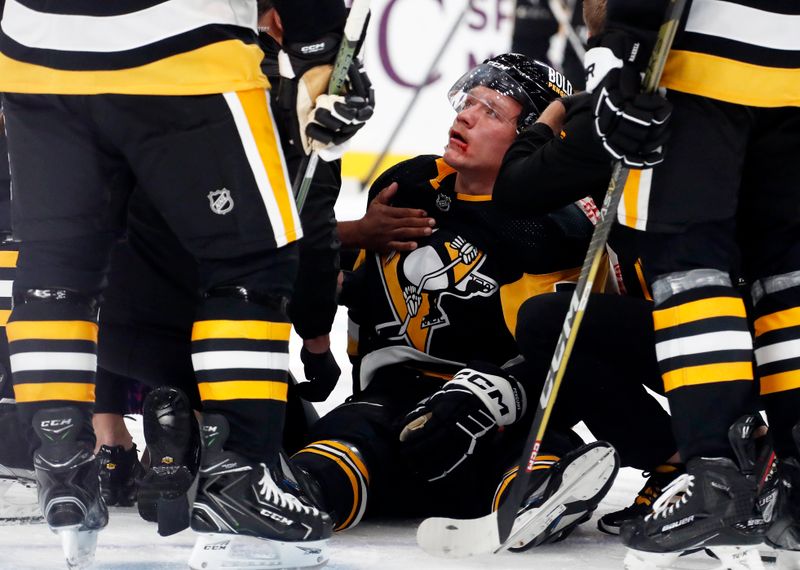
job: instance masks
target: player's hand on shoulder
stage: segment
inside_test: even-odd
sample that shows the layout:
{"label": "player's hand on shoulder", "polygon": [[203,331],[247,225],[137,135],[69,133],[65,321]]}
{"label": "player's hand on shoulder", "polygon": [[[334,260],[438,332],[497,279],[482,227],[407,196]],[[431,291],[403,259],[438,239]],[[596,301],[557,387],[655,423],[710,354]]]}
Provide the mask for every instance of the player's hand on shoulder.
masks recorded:
{"label": "player's hand on shoulder", "polygon": [[592,95],[595,131],[611,156],[634,168],[649,168],[663,161],[663,146],[668,138],[668,128],[672,107],[665,97],[656,92],[647,94],[641,92],[641,76],[647,64],[648,50],[641,41],[629,32],[611,29],[592,39],[584,60],[587,82],[587,89]]}
{"label": "player's hand on shoulder", "polygon": [[553,132],[556,135],[561,132],[566,118],[567,108],[562,99],[556,99],[547,106],[536,121],[536,123],[542,123],[547,125]]}
{"label": "player's hand on shoulder", "polygon": [[391,201],[398,189],[398,184],[394,182],[385,188],[371,201],[365,214],[359,221],[360,240],[363,247],[371,251],[386,253],[392,250],[399,251],[410,251],[415,249],[418,245],[415,240],[431,235],[435,222],[424,210],[412,208],[404,208],[392,206]]}
{"label": "player's hand on shoulder", "polygon": [[429,481],[442,479],[468,464],[470,459],[479,454],[491,444],[498,427],[513,424],[525,414],[526,400],[524,389],[517,380],[500,368],[486,363],[471,363],[470,367],[461,370],[439,390],[424,400],[402,419],[400,432],[401,452],[410,468],[422,478]]}

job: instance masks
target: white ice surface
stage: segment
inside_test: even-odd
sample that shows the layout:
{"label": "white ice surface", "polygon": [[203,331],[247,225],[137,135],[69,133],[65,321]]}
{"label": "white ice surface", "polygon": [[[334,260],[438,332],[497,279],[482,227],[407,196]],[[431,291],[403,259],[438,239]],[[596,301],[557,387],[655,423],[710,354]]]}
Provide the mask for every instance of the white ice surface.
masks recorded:
{"label": "white ice surface", "polygon": [[[418,521],[368,521],[331,539],[331,560],[328,566],[331,570],[438,569],[589,569],[594,570],[621,569],[624,550],[617,538],[600,533],[596,528],[597,516],[629,505],[643,481],[637,470],[622,469],[615,484],[591,521],[578,528],[566,541],[520,554],[507,554],[455,560],[435,558],[425,553],[416,546],[415,533]],[[134,508],[112,508],[109,526],[100,533],[95,568],[111,570],[153,570],[185,568],[193,542],[192,532],[185,531],[169,538],[158,537],[154,526],[140,519]],[[59,541],[43,524],[20,526],[0,526],[0,570],[55,569],[64,568]],[[363,209],[364,196],[346,191],[336,209],[340,219],[350,219],[358,216]],[[329,399],[319,408],[322,413],[344,400],[349,392],[349,368],[346,357],[339,357],[339,362],[343,369],[343,380]],[[346,315],[340,311],[335,322],[333,335],[334,349],[338,354],[344,354],[346,339]],[[700,556],[683,564],[687,568],[713,568],[710,559]],[[296,344],[293,348],[292,367],[295,374],[303,378]],[[130,427],[141,442],[140,423],[133,422]]]}

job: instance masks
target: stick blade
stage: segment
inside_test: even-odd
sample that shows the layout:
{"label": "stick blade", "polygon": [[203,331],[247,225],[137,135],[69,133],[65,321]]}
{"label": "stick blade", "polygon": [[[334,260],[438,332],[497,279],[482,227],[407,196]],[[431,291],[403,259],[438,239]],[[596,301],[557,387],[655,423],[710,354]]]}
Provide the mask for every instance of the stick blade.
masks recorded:
{"label": "stick blade", "polygon": [[420,525],[417,532],[417,543],[425,551],[434,556],[457,558],[492,553],[502,546],[499,539],[496,511],[483,517],[474,519],[456,519],[437,517],[425,519]]}

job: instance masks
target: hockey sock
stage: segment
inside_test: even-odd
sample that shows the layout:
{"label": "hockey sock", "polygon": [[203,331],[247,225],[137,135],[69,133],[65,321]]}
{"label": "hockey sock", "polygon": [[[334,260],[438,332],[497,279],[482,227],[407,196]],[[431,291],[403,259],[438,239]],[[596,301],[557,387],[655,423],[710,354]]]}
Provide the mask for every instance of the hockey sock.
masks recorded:
{"label": "hockey sock", "polygon": [[755,354],[762,398],[766,408],[775,451],[779,457],[799,456],[790,431],[800,418],[800,357],[795,347],[800,341],[800,288],[795,283],[786,289],[776,290],[774,284],[779,282],[774,278],[768,278],[758,283],[765,283],[766,287],[761,286],[761,291],[768,287],[771,291],[765,295],[758,294],[759,285],[754,286],[755,316]]}
{"label": "hockey sock", "polygon": [[16,272],[16,265],[18,254],[16,247],[9,249],[5,244],[0,244],[0,280],[5,286],[0,294],[0,373],[4,374],[0,382],[0,401],[4,398],[14,398],[8,360],[8,347],[6,335],[6,324],[9,318],[12,306],[11,289]]}
{"label": "hockey sock", "polygon": [[752,341],[746,317],[744,303],[731,286],[717,285],[687,289],[671,295],[655,306],[653,313],[657,357],[673,417],[673,427],[681,455],[686,460],[697,456],[733,458],[733,451],[728,442],[728,428],[742,415],[752,411],[754,396],[752,356]]}
{"label": "hockey sock", "polygon": [[369,480],[369,473],[359,453],[351,446],[343,442],[332,440],[321,440],[306,446],[293,456],[292,462],[312,476],[319,486],[324,504],[319,507],[329,513],[334,523],[334,530],[338,531],[353,527],[363,518],[366,509]]}
{"label": "hockey sock", "polygon": [[14,308],[7,326],[11,367],[19,415],[30,442],[39,443],[30,431],[32,418],[37,411],[49,408],[72,407],[79,411],[81,425],[77,432],[76,439],[87,442],[94,448],[95,440],[91,424],[91,418],[95,397],[96,352],[98,329],[95,311],[86,304],[62,301],[54,299],[24,302]]}
{"label": "hockey sock", "polygon": [[291,326],[285,314],[280,310],[238,298],[220,296],[205,299],[193,327],[192,336],[192,360],[205,413],[224,415],[230,426],[230,434],[226,448],[255,461],[275,465],[281,443],[287,397],[288,351]]}

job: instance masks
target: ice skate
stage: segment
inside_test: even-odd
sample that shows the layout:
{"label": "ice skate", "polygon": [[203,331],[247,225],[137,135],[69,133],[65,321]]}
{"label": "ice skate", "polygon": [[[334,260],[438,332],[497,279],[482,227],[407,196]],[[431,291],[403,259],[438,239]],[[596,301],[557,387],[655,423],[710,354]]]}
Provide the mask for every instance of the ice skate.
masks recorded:
{"label": "ice skate", "polygon": [[643,517],[651,512],[653,504],[661,494],[665,487],[684,472],[684,467],[680,465],[663,464],[657,467],[651,472],[647,472],[642,475],[648,478],[644,485],[635,498],[633,504],[620,510],[606,514],[598,520],[598,529],[608,534],[619,535],[621,527],[626,522]]}
{"label": "ice skate", "polygon": [[102,445],[97,454],[97,459],[99,467],[101,491],[107,506],[131,507],[136,501],[136,497],[138,484],[144,474],[144,470],[139,460],[135,443],[130,450],[126,450],[121,446],[111,446]]}
{"label": "ice skate", "polygon": [[[794,551],[793,554],[786,553],[782,558],[789,560],[795,560],[800,564],[800,463],[796,457],[787,457],[779,460],[775,477],[775,497],[770,514],[770,525],[765,538],[765,542],[777,550]],[[796,445],[800,450],[800,423],[791,431]]]}
{"label": "ice skate", "polygon": [[701,458],[693,458],[687,465],[687,473],[680,476],[664,489],[662,495],[654,504],[652,513],[623,525],[621,533],[623,543],[630,548],[624,562],[626,570],[648,570],[658,568],[671,568],[676,559],[684,552],[702,549],[710,551],[720,560],[721,567],[733,570],[761,570],[763,566],[757,548],[763,539],[766,524],[755,508],[756,484],[754,480],[744,475],[732,460],[725,458]]}
{"label": "ice skate", "polygon": [[78,431],[83,420],[81,413],[75,408],[66,407],[41,410],[35,414],[33,421],[34,429],[42,444],[34,455],[34,464],[38,487],[39,504],[45,520],[52,530],[60,535],[67,566],[71,569],[89,568],[94,558],[98,531],[107,525],[108,519],[107,509],[100,493],[97,462],[88,444],[77,440]]}
{"label": "ice skate", "polygon": [[619,457],[612,446],[604,442],[595,442],[571,451],[548,468],[534,472],[531,482],[531,490],[520,509],[509,537],[502,547],[514,551],[519,551],[564,539],[580,524],[588,520],[613,483],[619,468]]}
{"label": "ice skate", "polygon": [[174,534],[189,527],[191,506],[195,490],[200,458],[200,438],[198,424],[188,398],[179,390],[169,387],[160,387],[150,392],[144,402],[143,413],[144,434],[150,457],[150,463],[139,485],[137,501],[140,516],[146,520],[158,523],[158,533],[163,536]]}
{"label": "ice skate", "polygon": [[204,452],[197,493],[192,514],[192,529],[203,534],[197,540],[189,562],[190,568],[208,570],[219,568],[251,570],[273,568],[316,568],[327,563],[327,539],[332,535],[332,522],[328,515],[318,510],[303,492],[303,486],[292,472],[288,463],[283,458],[276,467],[269,468],[264,463],[254,464],[234,453],[224,449],[228,433],[227,420],[221,416],[208,414],[204,417],[203,434]]}

